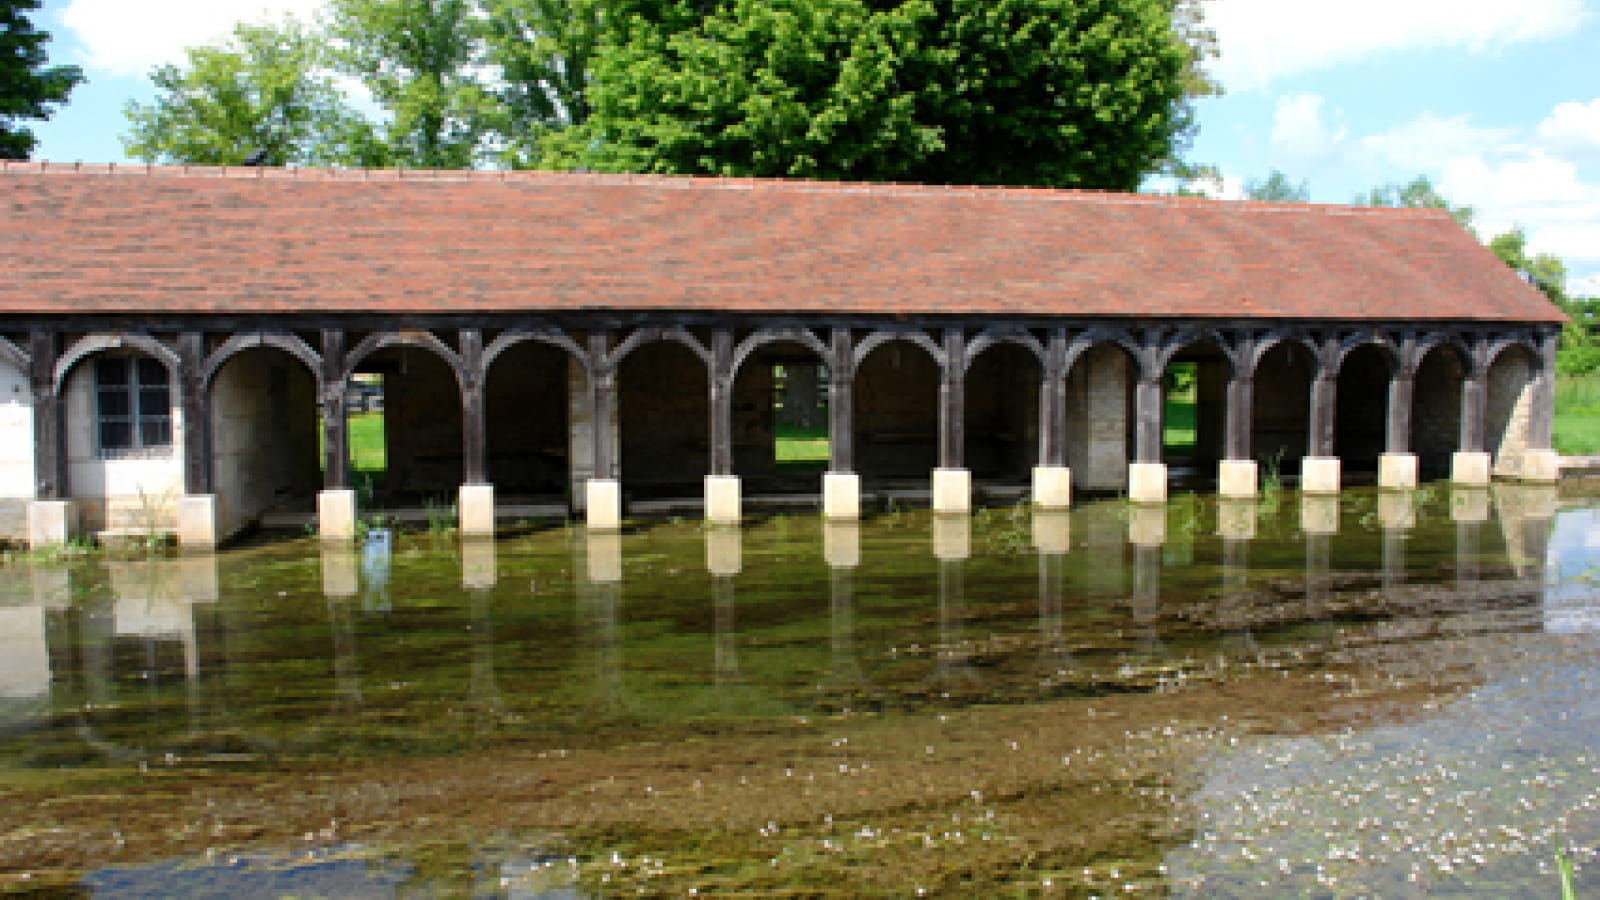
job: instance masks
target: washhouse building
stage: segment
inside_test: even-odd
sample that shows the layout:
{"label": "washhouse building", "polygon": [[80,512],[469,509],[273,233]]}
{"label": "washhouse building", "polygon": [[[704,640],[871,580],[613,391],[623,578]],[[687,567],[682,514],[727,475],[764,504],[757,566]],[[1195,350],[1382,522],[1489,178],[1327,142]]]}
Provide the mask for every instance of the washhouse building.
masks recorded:
{"label": "washhouse building", "polygon": [[[1045,507],[1066,507],[1075,488],[1160,502],[1175,477],[1249,497],[1267,474],[1325,493],[1362,479],[1401,489],[1427,478],[1555,480],[1551,399],[1560,313],[1441,211],[1280,205],[1090,192],[577,174],[0,164],[0,535],[44,545],[78,534],[162,530],[207,547],[278,509],[314,512],[325,536],[352,534],[360,505],[385,498],[456,505],[463,533],[492,532],[497,512],[521,502],[561,503],[602,530],[654,497],[700,497],[707,519],[733,522],[755,497],[808,496],[830,518],[857,517],[864,498],[921,490],[938,511],[959,512],[1010,487]],[[355,410],[381,409],[381,473],[352,471],[348,421]],[[778,457],[781,433],[798,433],[824,449],[811,467]]]}

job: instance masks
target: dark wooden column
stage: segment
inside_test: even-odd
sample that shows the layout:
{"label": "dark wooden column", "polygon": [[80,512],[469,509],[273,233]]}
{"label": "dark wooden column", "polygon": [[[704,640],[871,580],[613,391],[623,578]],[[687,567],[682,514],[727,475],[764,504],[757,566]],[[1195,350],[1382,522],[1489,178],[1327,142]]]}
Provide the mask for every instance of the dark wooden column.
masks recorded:
{"label": "dark wooden column", "polygon": [[1162,442],[1164,393],[1161,372],[1148,373],[1141,362],[1140,377],[1135,389],[1135,463],[1159,463],[1163,461]]}
{"label": "dark wooden column", "polygon": [[1049,339],[1042,375],[1040,399],[1040,432],[1039,465],[1051,467],[1063,467],[1066,463],[1065,439],[1066,409],[1065,359],[1067,350],[1067,338],[1064,330],[1056,330]]}
{"label": "dark wooden column", "polygon": [[715,476],[733,475],[732,429],[733,357],[734,342],[731,330],[720,328],[713,331],[711,338],[712,364],[708,373],[710,432],[710,445],[709,474]]}
{"label": "dark wooden column", "polygon": [[462,370],[459,374],[460,379],[463,426],[463,480],[465,484],[480,485],[488,483],[486,452],[486,419],[484,393],[485,378],[482,331],[476,328],[459,330],[459,348]]}
{"label": "dark wooden column", "polygon": [[1320,365],[1310,389],[1310,402],[1308,447],[1309,455],[1316,457],[1330,457],[1334,455],[1334,437],[1336,413],[1336,396],[1337,380],[1333,372]]}
{"label": "dark wooden column", "polygon": [[944,330],[943,346],[942,374],[939,393],[939,467],[944,468],[964,468],[964,446],[965,420],[964,409],[965,341],[963,332],[955,327]]}
{"label": "dark wooden column", "polygon": [[29,336],[30,385],[33,396],[33,413],[36,497],[42,500],[66,499],[69,495],[61,401],[54,378],[54,368],[59,352],[59,336],[54,332],[34,331]]}
{"label": "dark wooden column", "polygon": [[328,490],[341,490],[349,487],[349,455],[345,397],[347,374],[344,370],[345,360],[345,335],[342,329],[323,329],[321,333],[322,343],[322,421],[324,437],[324,487]]}
{"label": "dark wooden column", "polygon": [[1463,452],[1479,452],[1483,451],[1486,410],[1486,396],[1482,375],[1474,365],[1462,380],[1459,443],[1459,450]]}
{"label": "dark wooden column", "polygon": [[1230,376],[1226,390],[1224,449],[1224,459],[1237,461],[1253,459],[1252,433],[1253,415],[1253,372],[1240,372],[1237,368]]}
{"label": "dark wooden column", "polygon": [[609,356],[609,338],[605,332],[591,332],[588,337],[589,352],[590,402],[592,418],[592,440],[593,468],[591,477],[595,479],[616,479],[616,462],[613,457],[610,425],[615,398],[615,371]]}
{"label": "dark wooden column", "polygon": [[1408,366],[1398,366],[1391,376],[1388,388],[1388,406],[1386,424],[1386,450],[1390,453],[1409,453],[1411,444],[1412,414],[1415,374]]}
{"label": "dark wooden column", "polygon": [[855,375],[853,339],[849,328],[833,328],[830,336],[829,427],[830,453],[830,471],[841,473],[853,473],[854,442],[853,425],[853,383]]}
{"label": "dark wooden column", "polygon": [[199,332],[184,332],[178,336],[180,398],[183,420],[184,493],[191,495],[208,494],[212,492],[213,468],[209,392],[201,377],[205,356],[204,334]]}

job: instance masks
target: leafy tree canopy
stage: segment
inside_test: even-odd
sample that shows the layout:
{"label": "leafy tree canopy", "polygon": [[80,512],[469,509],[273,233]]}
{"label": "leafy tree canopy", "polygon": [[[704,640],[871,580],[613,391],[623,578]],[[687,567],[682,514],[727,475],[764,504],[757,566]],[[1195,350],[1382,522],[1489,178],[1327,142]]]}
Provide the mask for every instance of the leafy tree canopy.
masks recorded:
{"label": "leafy tree canopy", "polygon": [[125,110],[132,129],[122,140],[129,154],[147,161],[234,165],[256,152],[266,165],[381,165],[384,157],[370,126],[346,105],[330,71],[333,56],[321,35],[290,18],[280,26],[238,24],[231,39],[221,45],[189,48],[187,68],[164,64],[150,74],[160,93],[148,106],[130,101]]}
{"label": "leafy tree canopy", "polygon": [[48,66],[44,44],[50,38],[48,33],[35,30],[27,13],[40,7],[39,0],[0,0],[0,159],[28,159],[36,143],[36,138],[22,120],[47,120],[53,112],[51,107],[65,103],[71,90],[85,79],[77,66]]}
{"label": "leafy tree canopy", "polygon": [[1388,184],[1375,188],[1364,194],[1358,194],[1353,201],[1356,205],[1414,208],[1430,208],[1446,210],[1462,227],[1471,231],[1475,212],[1470,206],[1453,206],[1441,195],[1426,176],[1420,175],[1407,184]]}
{"label": "leafy tree canopy", "polygon": [[1198,69],[1208,51],[1194,5],[1152,0],[620,0],[597,52],[589,92],[590,118],[553,141],[544,163],[584,165],[601,170],[961,183],[1078,186],[1132,190],[1143,175],[1174,162],[1193,126],[1188,100],[1215,88]]}
{"label": "leafy tree canopy", "polygon": [[1254,179],[1246,180],[1244,194],[1251,200],[1274,203],[1310,203],[1310,184],[1304,180],[1295,185],[1283,172],[1274,169],[1266,179],[1258,181]]}

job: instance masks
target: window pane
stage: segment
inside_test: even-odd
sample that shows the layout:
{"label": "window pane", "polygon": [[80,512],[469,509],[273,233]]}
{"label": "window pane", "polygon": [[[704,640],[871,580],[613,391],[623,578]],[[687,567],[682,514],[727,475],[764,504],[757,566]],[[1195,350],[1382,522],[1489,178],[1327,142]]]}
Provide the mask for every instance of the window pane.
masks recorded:
{"label": "window pane", "polygon": [[156,389],[142,388],[139,393],[139,413],[141,417],[156,415],[163,416],[168,415],[170,411],[170,398],[168,389],[164,386]]}
{"label": "window pane", "polygon": [[132,444],[131,439],[132,435],[130,424],[126,421],[101,421],[99,425],[100,449],[104,451],[111,451],[129,449]]}
{"label": "window pane", "polygon": [[138,379],[140,384],[146,386],[160,385],[165,387],[169,382],[168,374],[165,367],[158,360],[148,357],[138,358]]}
{"label": "window pane", "polygon": [[146,448],[157,448],[169,446],[171,441],[170,420],[165,418],[159,419],[145,419],[140,422],[141,445]]}
{"label": "window pane", "polygon": [[111,389],[98,391],[98,412],[101,417],[127,417],[130,412],[130,398],[126,389]]}
{"label": "window pane", "polygon": [[97,385],[124,385],[128,383],[129,370],[128,365],[129,360],[125,358],[111,357],[97,359],[95,363],[95,374]]}

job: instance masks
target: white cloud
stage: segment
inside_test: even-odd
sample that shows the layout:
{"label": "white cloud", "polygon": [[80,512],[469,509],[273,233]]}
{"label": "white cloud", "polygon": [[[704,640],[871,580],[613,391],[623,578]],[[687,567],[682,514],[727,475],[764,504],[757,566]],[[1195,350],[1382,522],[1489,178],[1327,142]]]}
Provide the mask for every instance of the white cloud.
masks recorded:
{"label": "white cloud", "polygon": [[1347,136],[1347,128],[1332,130],[1323,121],[1324,98],[1314,94],[1295,94],[1278,98],[1270,138],[1270,145],[1275,161],[1282,161],[1286,168],[1301,170],[1313,168],[1319,163],[1338,155]]}
{"label": "white cloud", "polygon": [[1585,15],[1583,0],[1521,0],[1512,4],[1499,0],[1348,0],[1314,5],[1303,0],[1213,0],[1204,6],[1206,21],[1217,33],[1222,56],[1210,68],[1228,90],[1238,92],[1262,89],[1276,79],[1397,51],[1449,47],[1480,53],[1491,53],[1505,46],[1568,34]]}
{"label": "white cloud", "polygon": [[1553,150],[1580,155],[1600,155],[1600,98],[1587,103],[1571,102],[1559,104],[1537,127],[1536,133],[1541,141]]}
{"label": "white cloud", "polygon": [[1515,129],[1480,128],[1472,124],[1469,115],[1442,117],[1430,111],[1425,111],[1415,119],[1385,133],[1362,138],[1359,143],[1362,152],[1385,169],[1404,172],[1419,173],[1436,168],[1442,161],[1465,157],[1501,156],[1517,150]]}
{"label": "white cloud", "polygon": [[62,12],[62,22],[85,51],[87,68],[118,76],[140,76],[157,64],[183,62],[186,47],[215,42],[228,36],[236,22],[278,21],[288,12],[307,19],[325,4],[324,0],[72,0]]}

